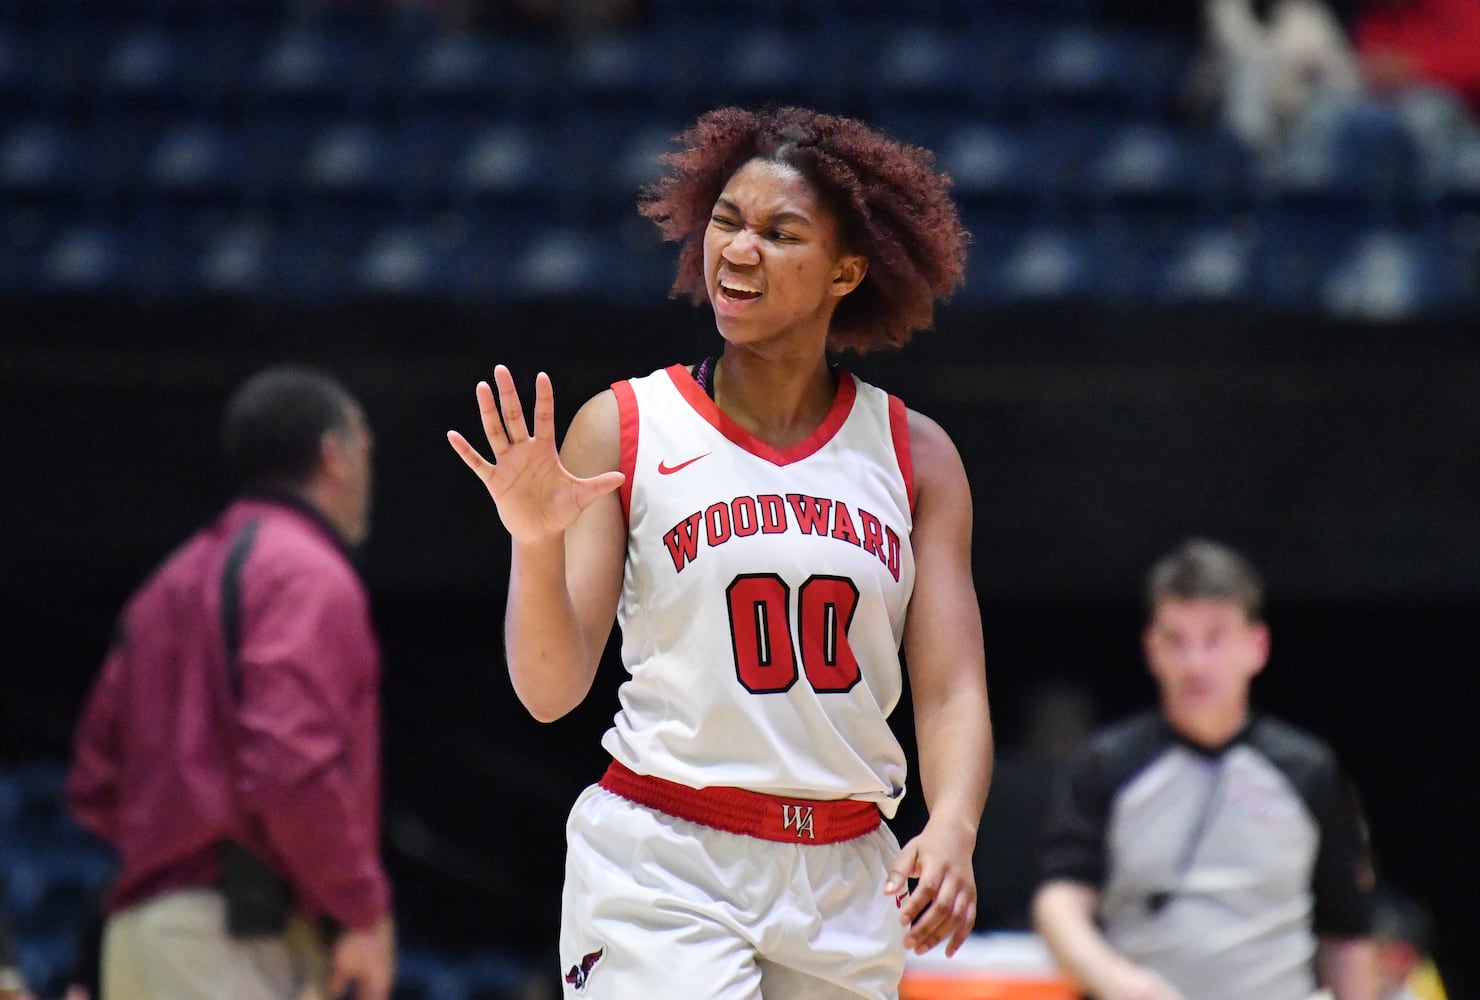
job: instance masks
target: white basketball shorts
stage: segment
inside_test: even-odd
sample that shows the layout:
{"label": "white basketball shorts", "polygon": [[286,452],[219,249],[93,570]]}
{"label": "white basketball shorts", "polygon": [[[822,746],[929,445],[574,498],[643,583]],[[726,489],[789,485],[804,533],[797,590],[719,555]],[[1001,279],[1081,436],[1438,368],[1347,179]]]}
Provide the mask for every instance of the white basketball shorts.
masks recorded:
{"label": "white basketball shorts", "polygon": [[882,893],[889,867],[900,846],[883,822],[864,835],[836,843],[786,843],[728,832],[668,815],[593,785],[578,797],[567,824],[568,845],[560,942],[564,995],[572,1000],[783,1000],[897,1000],[905,956],[896,900]]}

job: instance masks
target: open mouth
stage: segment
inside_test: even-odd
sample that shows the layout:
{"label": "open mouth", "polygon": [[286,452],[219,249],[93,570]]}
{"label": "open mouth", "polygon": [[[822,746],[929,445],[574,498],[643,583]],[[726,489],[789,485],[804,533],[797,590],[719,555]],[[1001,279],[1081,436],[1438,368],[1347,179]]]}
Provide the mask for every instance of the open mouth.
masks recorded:
{"label": "open mouth", "polygon": [[762,295],[760,291],[746,285],[721,280],[719,284],[720,293],[726,298],[733,301],[748,301],[756,299]]}

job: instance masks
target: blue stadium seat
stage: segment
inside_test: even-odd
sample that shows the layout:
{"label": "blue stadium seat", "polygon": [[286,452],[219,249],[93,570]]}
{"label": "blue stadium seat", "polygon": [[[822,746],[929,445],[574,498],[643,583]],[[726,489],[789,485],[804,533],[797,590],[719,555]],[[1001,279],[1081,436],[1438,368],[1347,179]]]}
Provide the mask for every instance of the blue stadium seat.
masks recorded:
{"label": "blue stadium seat", "polygon": [[198,261],[198,279],[201,289],[207,294],[237,297],[263,297],[270,292],[274,276],[276,237],[275,229],[261,217],[243,216],[228,219],[201,237]]}
{"label": "blue stadium seat", "polygon": [[356,290],[360,295],[426,297],[446,294],[456,289],[447,263],[449,257],[447,242],[435,228],[400,224],[391,226],[371,235],[358,262],[356,277]]}
{"label": "blue stadium seat", "polygon": [[1199,172],[1190,138],[1178,129],[1146,120],[1125,125],[1116,129],[1097,153],[1087,175],[1094,200],[1112,203],[1173,202],[1191,205],[1199,188]]}
{"label": "blue stadium seat", "polygon": [[244,199],[247,188],[244,145],[240,134],[217,123],[195,120],[181,120],[163,130],[148,153],[144,171],[146,202],[171,204],[238,206]]}
{"label": "blue stadium seat", "polygon": [[1033,145],[1029,133],[1022,128],[981,121],[964,121],[940,135],[936,148],[938,166],[953,179],[955,195],[966,206],[973,209],[988,204],[1037,202],[1046,194],[1044,166],[1035,162]]}
{"label": "blue stadium seat", "polygon": [[1175,244],[1171,253],[1161,258],[1159,273],[1154,276],[1153,299],[1164,304],[1200,303],[1233,303],[1242,301],[1251,294],[1255,277],[1254,239],[1248,234],[1228,225],[1196,229]]}
{"label": "blue stadium seat", "polygon": [[1089,196],[1089,182],[1086,176],[1093,152],[1105,142],[1107,127],[1048,121],[1027,128],[972,120],[942,134],[938,163],[955,181],[957,195],[964,205],[974,209],[992,206],[1063,215]]}
{"label": "blue stadium seat", "polygon": [[879,31],[871,41],[868,58],[857,63],[858,78],[854,82],[860,104],[870,110],[870,115],[903,117],[910,114],[1022,119],[1029,107],[1021,81],[1023,61],[1038,35],[1036,30],[1009,22],[957,32],[939,25],[917,24],[894,30]]}
{"label": "blue stadium seat", "polygon": [[1022,235],[997,265],[990,280],[998,298],[1006,302],[1057,301],[1083,301],[1095,298],[1103,291],[1102,276],[1104,261],[1098,258],[1089,239],[1063,229],[1036,229]]}
{"label": "blue stadium seat", "polygon": [[514,264],[508,294],[516,301],[538,301],[561,297],[589,295],[597,290],[603,273],[621,269],[612,255],[599,245],[594,234],[584,228],[558,227],[534,234],[519,245],[519,255]]}
{"label": "blue stadium seat", "polygon": [[1130,118],[1164,114],[1177,88],[1187,57],[1186,49],[1143,34],[1103,31],[1085,24],[1054,29],[1041,40],[1029,61],[1022,79],[1039,113],[1086,112]]}
{"label": "blue stadium seat", "polygon": [[106,113],[161,114],[178,113],[188,106],[190,92],[185,74],[188,66],[186,47],[178,36],[160,27],[143,27],[119,34],[107,48],[99,76],[97,98],[100,110]]}
{"label": "blue stadium seat", "polygon": [[373,31],[332,31],[300,26],[287,28],[265,42],[252,75],[253,99],[261,108],[328,115],[381,113],[402,80],[397,57],[385,39]]}
{"label": "blue stadium seat", "polygon": [[1463,284],[1458,261],[1440,239],[1420,233],[1404,233],[1381,229],[1361,233],[1341,255],[1332,260],[1319,285],[1320,304],[1332,315],[1369,321],[1396,322],[1423,315],[1442,314],[1461,304]]}
{"label": "blue stadium seat", "polygon": [[0,193],[9,204],[66,202],[77,197],[78,167],[81,151],[81,141],[75,129],[60,119],[15,122],[0,132]]}
{"label": "blue stadium seat", "polygon": [[553,63],[559,59],[558,50],[531,42],[486,34],[448,33],[431,37],[412,47],[405,66],[400,87],[402,117],[426,114],[444,115],[489,114],[501,117],[517,115],[532,118],[551,109],[552,101],[549,94]]}
{"label": "blue stadium seat", "polygon": [[398,192],[394,159],[396,151],[388,134],[371,120],[345,120],[324,126],[312,134],[300,164],[298,180],[301,194],[319,202],[363,207],[367,209],[386,209],[396,204]]}
{"label": "blue stadium seat", "polygon": [[133,248],[128,245],[125,231],[120,226],[103,223],[80,223],[58,231],[44,251],[36,272],[37,285],[43,291],[60,293],[113,294],[127,291],[130,283],[129,268],[133,259]]}
{"label": "blue stadium seat", "polygon": [[455,202],[465,208],[519,212],[542,212],[555,216],[578,207],[584,197],[586,158],[574,161],[553,155],[553,130],[541,130],[514,120],[495,121],[467,136],[453,164],[452,182]]}
{"label": "blue stadium seat", "polygon": [[649,32],[599,34],[579,41],[565,50],[562,71],[556,85],[566,103],[576,108],[642,114],[658,113],[672,106],[679,88],[679,63],[659,44],[660,36]]}

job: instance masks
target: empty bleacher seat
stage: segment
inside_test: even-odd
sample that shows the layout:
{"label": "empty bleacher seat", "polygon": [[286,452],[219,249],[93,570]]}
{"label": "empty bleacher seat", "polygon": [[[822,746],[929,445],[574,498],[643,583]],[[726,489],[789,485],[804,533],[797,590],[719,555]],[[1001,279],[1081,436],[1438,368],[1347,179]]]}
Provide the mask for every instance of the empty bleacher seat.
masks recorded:
{"label": "empty bleacher seat", "polygon": [[1249,294],[1255,277],[1254,242],[1250,235],[1228,226],[1198,228],[1176,242],[1171,253],[1159,260],[1160,270],[1153,278],[1152,299],[1168,304],[1193,303],[1238,302]]}
{"label": "empty bleacher seat", "polygon": [[553,83],[564,102],[577,108],[617,111],[643,115],[661,112],[675,102],[680,78],[678,61],[658,43],[657,37],[648,33],[631,32],[601,34],[582,39],[564,51],[562,71]]}
{"label": "empty bleacher seat", "polygon": [[514,264],[509,292],[514,299],[527,301],[589,294],[598,287],[603,267],[609,272],[620,270],[620,262],[614,254],[602,252],[593,233],[583,228],[561,227],[545,230],[518,244],[519,255]]}
{"label": "empty bleacher seat", "polygon": [[451,182],[455,203],[468,208],[557,215],[578,205],[583,197],[586,159],[572,160],[551,154],[557,130],[540,130],[517,120],[494,121],[467,136],[453,163]]}
{"label": "empty bleacher seat", "polygon": [[129,267],[133,255],[127,244],[125,232],[117,225],[101,223],[79,223],[59,231],[44,250],[36,274],[37,283],[42,290],[54,292],[99,294],[125,292],[129,286]]}
{"label": "empty bleacher seat", "polygon": [[1040,113],[1089,112],[1126,117],[1156,117],[1166,112],[1177,87],[1187,53],[1175,45],[1141,34],[1105,31],[1086,24],[1056,28],[1041,39],[1026,66],[1022,81]]}
{"label": "empty bleacher seat", "polygon": [[229,206],[239,204],[246,191],[245,171],[250,167],[243,160],[244,149],[240,134],[213,122],[180,119],[159,134],[147,155],[144,171],[146,200],[154,202]]}
{"label": "empty bleacher seat", "polygon": [[356,291],[375,296],[395,295],[424,297],[448,293],[455,290],[447,264],[448,250],[447,241],[432,227],[397,224],[371,235],[358,263]]}
{"label": "empty bleacher seat", "polygon": [[1029,108],[1020,77],[1023,62],[1038,36],[1038,30],[1015,22],[1002,22],[956,31],[940,25],[917,24],[898,29],[877,31],[865,49],[871,56],[859,64],[853,84],[857,100],[871,118],[879,116],[983,117],[1002,120],[1024,118]]}
{"label": "empty bleacher seat", "polygon": [[559,50],[526,40],[463,32],[433,35],[414,45],[408,53],[399,86],[403,117],[424,114],[490,114],[506,117],[514,115],[533,117],[549,110],[554,103],[552,91]]}
{"label": "empty bleacher seat", "polygon": [[1333,315],[1372,321],[1399,321],[1422,315],[1442,313],[1456,306],[1460,300],[1462,284],[1457,262],[1442,241],[1430,235],[1379,229],[1360,234],[1342,253],[1331,260],[1319,286],[1320,304]]}
{"label": "empty bleacher seat", "polygon": [[147,113],[162,114],[177,113],[188,105],[189,91],[186,75],[187,58],[182,40],[160,26],[139,28],[119,34],[108,47],[100,70],[97,95],[100,107],[108,111],[122,110],[136,114]]}
{"label": "empty bleacher seat", "polygon": [[299,167],[298,184],[302,193],[311,198],[371,208],[386,208],[396,203],[398,175],[394,167],[395,150],[387,133],[371,120],[337,121],[318,129],[311,135]]}
{"label": "empty bleacher seat", "polygon": [[270,291],[274,274],[272,262],[275,244],[273,228],[260,218],[248,216],[228,220],[202,236],[197,263],[199,285],[204,293],[216,295],[239,296],[264,295]]}
{"label": "empty bleacher seat", "polygon": [[17,121],[0,132],[0,193],[8,203],[56,202],[74,199],[79,195],[77,189],[80,140],[75,128],[60,119]]}
{"label": "empty bleacher seat", "polygon": [[313,27],[299,26],[286,28],[264,43],[252,73],[253,98],[262,108],[328,115],[381,113],[403,79],[398,56],[386,34],[369,29],[332,31]]}
{"label": "empty bleacher seat", "polygon": [[1048,300],[1085,300],[1095,298],[1100,292],[1104,261],[1097,258],[1088,239],[1075,233],[1060,229],[1038,229],[1026,233],[1011,247],[997,266],[991,282],[998,298],[1010,302],[1022,302]]}

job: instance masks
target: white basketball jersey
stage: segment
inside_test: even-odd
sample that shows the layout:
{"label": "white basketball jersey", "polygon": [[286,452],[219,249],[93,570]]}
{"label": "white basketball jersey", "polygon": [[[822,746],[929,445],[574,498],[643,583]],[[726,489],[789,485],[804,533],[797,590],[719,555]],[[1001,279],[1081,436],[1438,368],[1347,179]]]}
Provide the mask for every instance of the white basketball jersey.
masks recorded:
{"label": "white basketball jersey", "polygon": [[613,385],[620,412],[628,550],[619,615],[624,663],[631,676],[619,689],[620,708],[602,746],[630,769],[695,787],[730,785],[782,796],[873,800],[891,817],[905,788],[906,761],[887,720],[901,693],[900,643],[913,585],[911,467],[905,407],[896,397],[843,373],[833,405],[818,430],[785,451],[768,446],[720,411],[683,365]]}

